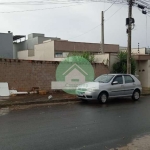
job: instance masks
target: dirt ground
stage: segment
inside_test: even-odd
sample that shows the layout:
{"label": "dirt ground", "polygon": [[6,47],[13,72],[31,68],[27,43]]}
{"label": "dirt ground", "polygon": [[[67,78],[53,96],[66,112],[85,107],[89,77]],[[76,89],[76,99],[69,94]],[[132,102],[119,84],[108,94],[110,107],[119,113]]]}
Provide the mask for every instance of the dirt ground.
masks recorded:
{"label": "dirt ground", "polygon": [[37,94],[32,94],[22,95],[18,95],[7,97],[0,97],[0,104],[9,104],[7,103],[11,104],[18,103],[33,102],[44,101],[48,100],[48,98],[51,94],[52,98],[50,99],[55,100],[66,99],[75,98],[77,97],[75,95],[71,95],[64,92],[52,92],[54,93],[44,94],[45,95]]}
{"label": "dirt ground", "polygon": [[[63,104],[69,103],[70,102],[65,102],[61,103],[60,99],[66,99],[70,100],[71,99],[75,99],[76,97],[75,95],[71,95],[64,92],[52,92],[54,93],[45,94],[47,95],[35,94],[21,95],[6,97],[0,97],[0,115],[2,115],[7,114],[8,110],[6,108],[10,109],[9,110],[9,111],[14,110],[25,109],[29,108],[45,106],[49,107],[50,105]],[[50,103],[38,103],[41,102],[48,101],[48,97],[51,95],[52,95],[52,99],[51,97],[50,102],[51,100],[54,102]],[[3,105],[7,104],[5,105],[10,104],[12,105],[10,106],[8,106],[4,107]],[[28,104],[28,102],[34,102],[34,104]],[[24,103],[22,106],[21,103]]]}

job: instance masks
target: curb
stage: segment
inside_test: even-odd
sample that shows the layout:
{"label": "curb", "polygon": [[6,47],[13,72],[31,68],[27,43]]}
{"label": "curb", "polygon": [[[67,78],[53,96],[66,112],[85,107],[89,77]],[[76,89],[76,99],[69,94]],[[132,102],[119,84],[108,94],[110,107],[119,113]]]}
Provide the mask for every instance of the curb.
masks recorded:
{"label": "curb", "polygon": [[150,93],[144,93],[140,95],[144,96],[149,96],[150,94]]}
{"label": "curb", "polygon": [[80,102],[80,100],[76,98],[72,98],[74,99],[56,99],[52,100],[54,99],[50,100],[38,101],[33,101],[23,102],[9,103],[4,104],[0,104],[0,107],[6,107],[20,105],[25,105],[40,104],[44,104],[48,103],[46,104],[51,103],[58,103],[62,102],[60,103],[71,102]]}
{"label": "curb", "polygon": [[[60,103],[71,102],[80,102],[81,100],[77,98],[71,98],[73,99],[69,98],[71,99],[66,98],[68,99],[59,99],[45,100],[41,101],[43,100],[39,101],[33,101],[23,102],[9,103],[0,104],[0,107],[7,107],[19,105],[22,106],[20,105],[25,105],[40,104],[45,104],[54,103],[52,104],[56,103]],[[140,95],[144,96],[149,96],[150,94],[150,93],[144,93]]]}

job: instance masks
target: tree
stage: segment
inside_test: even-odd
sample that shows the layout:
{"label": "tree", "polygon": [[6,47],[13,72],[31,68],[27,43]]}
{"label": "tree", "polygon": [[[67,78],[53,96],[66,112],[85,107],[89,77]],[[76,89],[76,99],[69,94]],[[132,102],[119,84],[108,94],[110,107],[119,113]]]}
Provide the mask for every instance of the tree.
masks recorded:
{"label": "tree", "polygon": [[[119,52],[117,56],[118,62],[114,63],[113,66],[113,72],[116,73],[126,73],[127,71],[127,52],[126,52],[120,51],[122,52]],[[132,56],[131,58],[131,74],[135,74],[136,68],[136,63],[134,59],[133,58]]]}
{"label": "tree", "polygon": [[82,52],[72,52],[68,54],[68,57],[72,56],[76,56],[76,58],[79,56],[84,58],[90,62],[91,63],[93,63],[95,61],[94,54],[90,52],[84,51]]}

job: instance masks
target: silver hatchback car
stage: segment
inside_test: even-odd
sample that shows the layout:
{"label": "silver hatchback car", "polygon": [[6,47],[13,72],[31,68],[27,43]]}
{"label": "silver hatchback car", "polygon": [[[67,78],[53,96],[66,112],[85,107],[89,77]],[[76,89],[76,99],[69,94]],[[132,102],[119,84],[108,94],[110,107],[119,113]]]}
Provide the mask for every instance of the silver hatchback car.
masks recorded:
{"label": "silver hatchback car", "polygon": [[142,89],[142,87],[140,82],[134,75],[128,74],[105,74],[98,77],[92,82],[85,83],[77,87],[76,90],[77,97],[83,100],[90,100],[97,99],[102,103],[106,103],[108,100],[108,98],[123,97],[132,97],[133,100],[137,100],[141,97],[140,96]]}

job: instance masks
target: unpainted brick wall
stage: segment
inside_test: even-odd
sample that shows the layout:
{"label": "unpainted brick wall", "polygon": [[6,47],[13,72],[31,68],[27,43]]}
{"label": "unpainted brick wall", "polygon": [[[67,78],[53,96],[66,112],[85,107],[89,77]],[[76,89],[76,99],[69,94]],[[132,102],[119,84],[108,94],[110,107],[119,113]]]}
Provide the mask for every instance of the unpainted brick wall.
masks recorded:
{"label": "unpainted brick wall", "polygon": [[[40,91],[41,90],[51,91],[51,81],[55,81],[55,73],[56,69],[59,64],[58,62],[44,61],[35,61],[31,60],[27,61],[23,60],[7,59],[0,59],[0,82],[8,82],[9,86],[9,89],[15,89],[19,91],[31,91],[33,87],[39,87]],[[95,77],[105,73],[109,73],[109,71],[108,67],[103,64],[93,64],[93,67],[95,71]]]}

